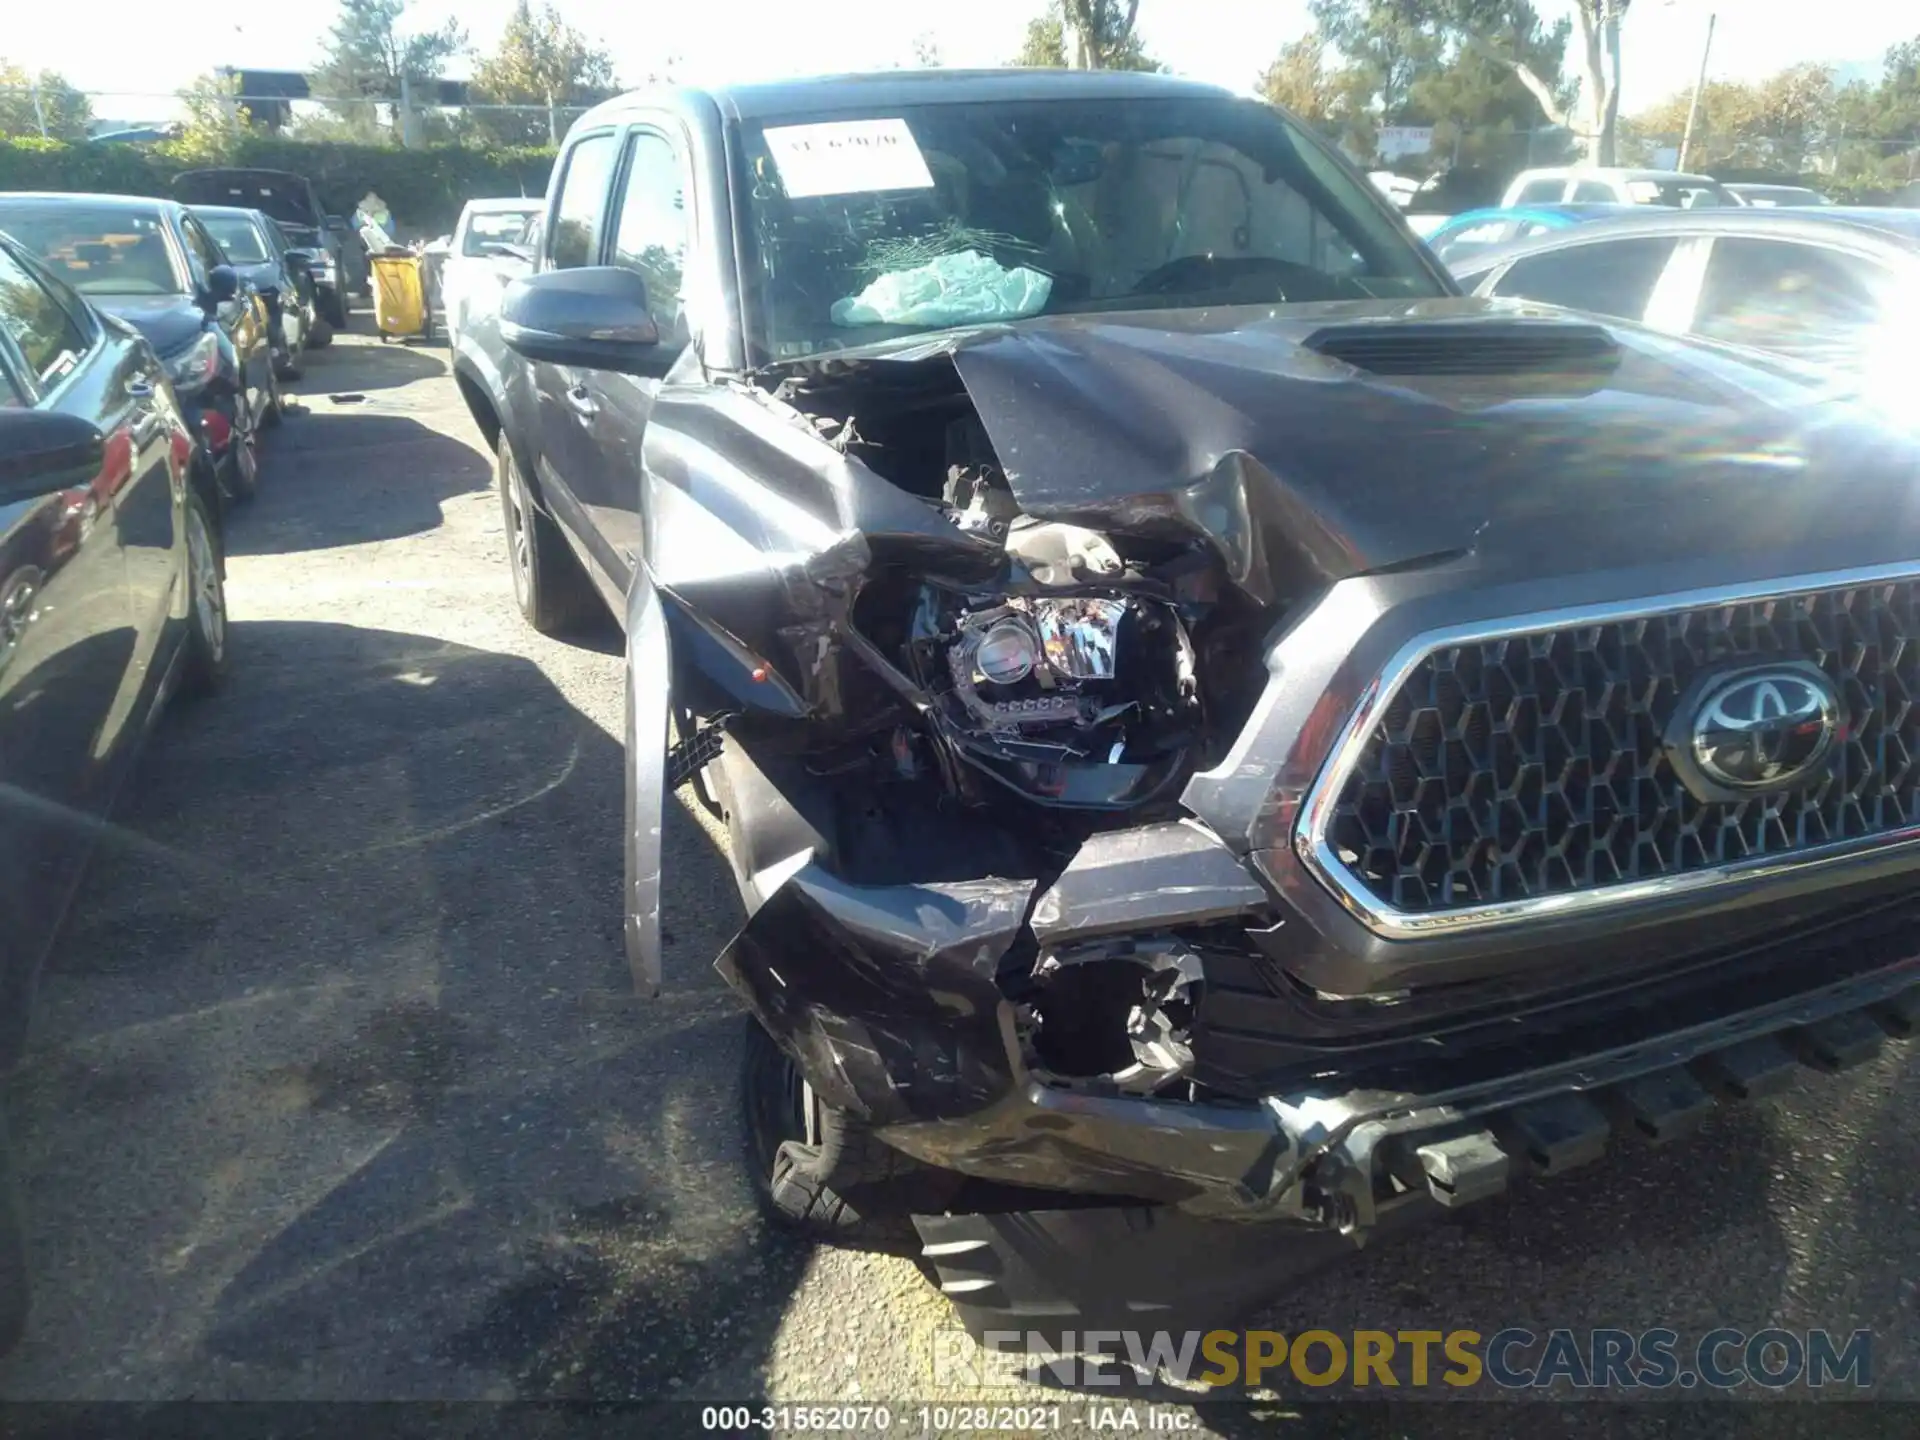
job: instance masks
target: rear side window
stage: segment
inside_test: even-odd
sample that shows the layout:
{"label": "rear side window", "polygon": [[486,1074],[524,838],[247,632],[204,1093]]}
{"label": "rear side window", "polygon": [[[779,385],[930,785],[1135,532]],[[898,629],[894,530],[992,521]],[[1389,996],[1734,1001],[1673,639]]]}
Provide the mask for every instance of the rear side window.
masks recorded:
{"label": "rear side window", "polygon": [[1773,240],[1722,237],[1714,241],[1693,329],[1705,338],[1808,358],[1820,358],[1852,348],[1862,327],[1875,324],[1879,311],[1874,291],[1885,288],[1887,274],[1872,262],[1820,247]]}
{"label": "rear side window", "polygon": [[609,187],[617,151],[614,135],[607,134],[588,137],[575,145],[569,153],[556,207],[550,261],[552,268],[577,268],[592,265],[597,260],[606,213]]}
{"label": "rear side window", "polygon": [[1518,297],[1609,316],[1638,320],[1642,316],[1676,242],[1672,238],[1647,237],[1576,245],[1515,261],[1492,289],[1495,295]]}
{"label": "rear side window", "polygon": [[1610,203],[1616,198],[1611,188],[1604,184],[1591,181],[1585,181],[1577,183],[1570,200],[1577,203]]}
{"label": "rear side window", "polygon": [[1521,190],[1512,203],[1516,205],[1547,203],[1559,200],[1565,187],[1565,181],[1561,179],[1540,179],[1529,183]]}
{"label": "rear side window", "polygon": [[0,248],[0,321],[19,349],[31,373],[44,390],[60,384],[80,362],[90,345],[85,331],[48,288],[4,250]]}

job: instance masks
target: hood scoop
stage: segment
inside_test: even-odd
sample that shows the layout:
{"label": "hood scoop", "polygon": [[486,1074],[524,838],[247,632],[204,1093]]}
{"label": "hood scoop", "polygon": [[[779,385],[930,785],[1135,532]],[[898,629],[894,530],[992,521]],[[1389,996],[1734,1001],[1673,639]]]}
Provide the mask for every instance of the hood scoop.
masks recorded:
{"label": "hood scoop", "polygon": [[1614,368],[1620,357],[1619,347],[1605,327],[1552,320],[1518,320],[1489,323],[1373,324],[1325,327],[1305,339],[1305,348],[1363,371],[1388,376],[1478,376],[1604,372]]}

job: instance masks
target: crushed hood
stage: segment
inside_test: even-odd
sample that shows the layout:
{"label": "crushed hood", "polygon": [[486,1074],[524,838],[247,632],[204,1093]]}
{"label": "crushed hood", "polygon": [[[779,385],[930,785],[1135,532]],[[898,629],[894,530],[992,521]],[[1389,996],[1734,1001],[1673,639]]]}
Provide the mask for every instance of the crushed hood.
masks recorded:
{"label": "crushed hood", "polygon": [[1203,534],[1217,547],[1235,583],[1263,602],[1312,584],[1459,554],[1516,580],[1708,553],[1782,551],[1815,528],[1841,543],[1857,541],[1862,561],[1920,555],[1920,449],[1847,407],[1818,403],[1785,376],[1726,354],[1638,329],[1502,301],[1451,299],[1051,317],[893,348],[874,359],[951,357],[1026,514],[1136,533]]}

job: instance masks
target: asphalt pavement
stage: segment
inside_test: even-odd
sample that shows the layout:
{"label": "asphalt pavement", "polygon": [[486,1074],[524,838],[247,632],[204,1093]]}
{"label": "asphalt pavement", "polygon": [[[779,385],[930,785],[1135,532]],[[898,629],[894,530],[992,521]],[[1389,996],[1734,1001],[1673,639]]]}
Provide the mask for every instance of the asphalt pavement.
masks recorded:
{"label": "asphalt pavement", "polygon": [[[697,807],[672,809],[666,874],[667,988],[651,1003],[632,997],[620,946],[621,658],[615,629],[568,644],[535,635],[513,609],[490,462],[435,345],[381,346],[365,314],[329,351],[309,353],[295,411],[269,440],[260,495],[230,526],[233,677],[222,695],[173,710],[156,732],[49,967],[29,1059],[4,1096],[32,1213],[38,1294],[28,1340],[0,1369],[3,1399],[675,1399],[906,1402],[969,1398],[929,1368],[952,1319],[913,1265],[900,1259],[807,1250],[763,1228],[742,1175],[733,1083],[743,1021],[709,964],[739,917],[716,837]],[[1385,1245],[1285,1296],[1256,1324],[1284,1331],[1588,1327],[1872,1329],[1875,1397],[1920,1399],[1912,1333],[1920,1269],[1920,1090],[1906,1046],[1865,1069],[1717,1119],[1688,1144],[1625,1150],[1602,1165],[1488,1203],[1413,1242]],[[1323,1407],[1305,1406],[1296,1434],[1343,1429]],[[993,1398],[1060,1400],[1060,1392],[1026,1387]]]}

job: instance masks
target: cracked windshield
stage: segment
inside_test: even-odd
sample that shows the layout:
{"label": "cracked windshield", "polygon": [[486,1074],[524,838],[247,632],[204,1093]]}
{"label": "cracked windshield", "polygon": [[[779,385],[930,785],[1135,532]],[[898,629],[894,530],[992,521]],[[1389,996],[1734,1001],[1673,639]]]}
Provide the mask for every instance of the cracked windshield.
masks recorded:
{"label": "cracked windshield", "polygon": [[0,30],[0,1429],[24,1436],[875,1434],[1746,1434],[1870,1436],[1913,1429],[1920,1075],[1920,15],[1857,0],[1031,0],[636,8],[602,0],[331,0],[200,13],[89,0],[11,10]]}

